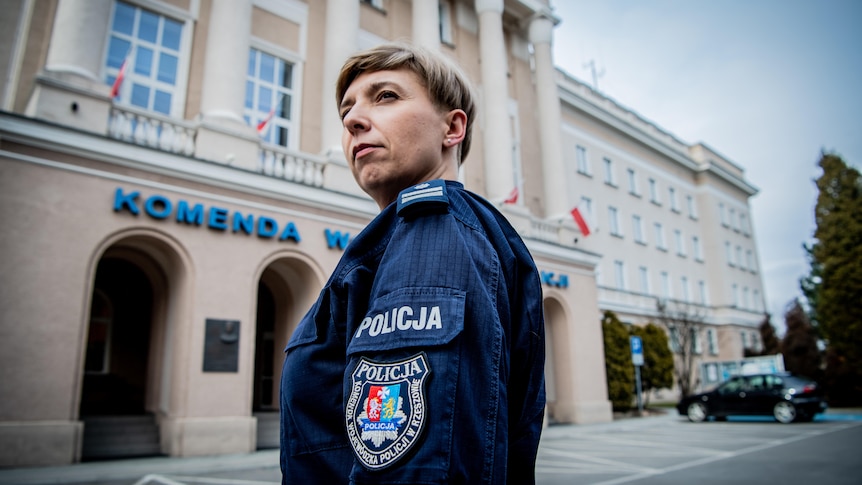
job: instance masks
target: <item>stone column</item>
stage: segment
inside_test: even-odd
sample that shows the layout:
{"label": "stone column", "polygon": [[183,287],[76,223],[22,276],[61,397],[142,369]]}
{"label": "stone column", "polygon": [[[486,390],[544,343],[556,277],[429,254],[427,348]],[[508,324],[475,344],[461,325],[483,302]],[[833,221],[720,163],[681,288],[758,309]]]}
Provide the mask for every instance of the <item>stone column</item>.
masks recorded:
{"label": "stone column", "polygon": [[29,116],[98,133],[106,133],[110,108],[109,89],[99,78],[109,25],[112,0],[62,0],[57,6],[45,67],[37,77],[33,92],[24,113]]}
{"label": "stone column", "polygon": [[201,96],[201,112],[205,119],[221,118],[245,124],[242,115],[245,96],[245,87],[251,32],[252,0],[213,0],[211,4],[204,62],[203,81]]}
{"label": "stone column", "polygon": [[431,50],[436,51],[440,49],[440,41],[439,26],[440,22],[439,9],[439,2],[436,0],[412,0],[412,10],[413,43]]}
{"label": "stone column", "polygon": [[539,15],[532,19],[529,26],[529,39],[533,46],[534,53],[537,105],[544,188],[543,198],[546,218],[565,218],[567,212],[571,209],[566,190],[561,141],[561,113],[559,92],[556,81],[556,70],[553,63],[552,54],[553,20],[545,15]]}
{"label": "stone column", "polygon": [[486,186],[487,198],[498,201],[506,197],[514,187],[514,171],[512,155],[512,137],[508,111],[508,96],[506,54],[502,23],[503,0],[475,0],[475,6],[479,21],[479,41],[481,65],[481,122],[485,167]]}
{"label": "stone column", "polygon": [[335,100],[335,87],[340,70],[345,60],[357,50],[359,29],[360,2],[356,0],[327,0],[326,4],[323,85],[322,90],[322,138],[322,152],[331,160],[344,160],[341,145],[342,126]]}
{"label": "stone column", "polygon": [[252,0],[212,0],[209,14],[204,62],[200,120],[195,143],[195,157],[229,164],[251,170],[257,170],[259,155],[259,138],[255,129],[247,125],[242,117],[245,94],[246,69],[248,60],[251,32]]}

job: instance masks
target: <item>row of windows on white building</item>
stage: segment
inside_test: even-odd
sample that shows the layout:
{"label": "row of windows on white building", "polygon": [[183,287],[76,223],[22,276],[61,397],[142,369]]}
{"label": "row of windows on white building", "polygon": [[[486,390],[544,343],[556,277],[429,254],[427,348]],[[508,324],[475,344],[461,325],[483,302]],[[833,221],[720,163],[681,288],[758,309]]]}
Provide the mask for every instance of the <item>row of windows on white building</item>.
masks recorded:
{"label": "row of windows on white building", "polygon": [[[741,330],[739,334],[741,339],[743,349],[752,349],[759,352],[762,348],[758,332],[749,330]],[[714,356],[719,354],[719,344],[717,335],[717,331],[714,327],[705,329],[708,354]],[[703,346],[701,336],[701,330],[697,328],[690,328],[691,335],[689,341],[691,346],[690,350],[695,354],[703,354]],[[679,330],[673,327],[670,331],[669,345],[672,351],[676,353],[680,353],[681,349]]]}
{"label": "row of windows on white building", "polygon": [[[657,296],[670,299],[677,299],[684,302],[705,305],[709,305],[708,290],[705,280],[698,280],[692,293],[691,282],[687,276],[680,276],[679,285],[680,295],[675,294],[671,276],[668,271],[660,271],[659,276],[660,289],[656,294],[651,285],[650,272],[648,266],[638,266],[638,281],[639,287],[636,292],[644,295]],[[741,292],[738,284],[734,282],[731,286],[731,306],[745,310],[756,311],[762,311],[761,295],[759,289],[751,289],[747,286],[743,286]],[[615,260],[613,264],[614,274],[614,289],[622,291],[633,291],[628,281],[625,261]]]}

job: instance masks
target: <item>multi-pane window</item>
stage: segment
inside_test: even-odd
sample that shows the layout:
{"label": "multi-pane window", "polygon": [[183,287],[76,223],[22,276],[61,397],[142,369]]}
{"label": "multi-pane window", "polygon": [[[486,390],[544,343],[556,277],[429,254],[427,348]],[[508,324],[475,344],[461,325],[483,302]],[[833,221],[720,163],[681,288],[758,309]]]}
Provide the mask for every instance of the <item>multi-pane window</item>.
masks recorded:
{"label": "multi-pane window", "polygon": [[643,294],[650,294],[649,277],[648,268],[644,266],[640,266],[639,269],[640,289]]}
{"label": "multi-pane window", "polygon": [[639,215],[633,215],[633,230],[634,240],[639,243],[645,244],[644,234],[643,229],[643,221]]}
{"label": "multi-pane window", "polygon": [[629,193],[633,195],[640,196],[637,183],[637,178],[634,169],[629,168],[627,169],[629,188]]}
{"label": "multi-pane window", "polygon": [[140,107],[146,110],[171,115],[179,113],[181,109],[181,103],[177,98],[180,93],[178,82],[183,32],[183,23],[135,6],[117,1],[115,7],[111,27],[105,67],[106,83],[113,86],[124,63],[124,76],[119,88],[117,99],[119,103]]}
{"label": "multi-pane window", "polygon": [[611,235],[622,236],[619,224],[618,213],[618,209],[614,207],[610,207],[608,212],[609,216],[609,228]]}
{"label": "multi-pane window", "polygon": [[293,64],[262,51],[252,48],[249,53],[244,110],[244,116],[247,123],[258,128],[261,137],[265,142],[286,147],[292,147],[295,128],[292,112],[292,102],[294,93],[293,72]]}
{"label": "multi-pane window", "polygon": [[666,250],[666,246],[665,241],[663,227],[659,221],[654,223],[656,242],[657,249]]}
{"label": "multi-pane window", "polygon": [[626,290],[625,276],[624,261],[615,260],[614,263],[615,285],[618,290]]}
{"label": "multi-pane window", "polygon": [[577,172],[586,175],[590,175],[590,171],[588,165],[587,152],[585,147],[578,145],[576,146]]}
{"label": "multi-pane window", "polygon": [[650,178],[648,182],[649,184],[650,198],[651,202],[657,204],[661,204],[658,196],[658,191],[656,179]]}
{"label": "multi-pane window", "polygon": [[611,158],[604,157],[603,160],[605,182],[607,185],[616,186],[614,174],[613,169],[613,164]]}

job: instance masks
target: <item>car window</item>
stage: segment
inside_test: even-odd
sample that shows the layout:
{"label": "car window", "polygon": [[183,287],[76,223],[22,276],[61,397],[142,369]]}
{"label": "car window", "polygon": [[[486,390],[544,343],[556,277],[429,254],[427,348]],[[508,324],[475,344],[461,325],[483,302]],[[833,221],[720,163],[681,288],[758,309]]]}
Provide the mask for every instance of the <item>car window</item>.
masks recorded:
{"label": "car window", "polygon": [[734,378],[721,385],[718,389],[719,394],[732,394],[738,392],[744,388],[743,380],[740,378]]}
{"label": "car window", "polygon": [[748,389],[753,391],[764,390],[764,376],[752,376],[748,378]]}
{"label": "car window", "polygon": [[780,389],[784,383],[780,377],[773,375],[766,375],[765,378],[767,388],[772,389]]}

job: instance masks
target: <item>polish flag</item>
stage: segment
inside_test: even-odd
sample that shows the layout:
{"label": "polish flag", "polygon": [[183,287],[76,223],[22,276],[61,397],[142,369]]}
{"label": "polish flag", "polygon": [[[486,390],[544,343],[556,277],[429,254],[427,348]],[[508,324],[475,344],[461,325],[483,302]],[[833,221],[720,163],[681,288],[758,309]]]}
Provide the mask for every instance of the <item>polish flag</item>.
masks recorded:
{"label": "polish flag", "polygon": [[274,116],[276,108],[274,106],[265,118],[259,122],[257,126],[257,130],[260,135],[264,134],[270,122]]}
{"label": "polish flag", "polygon": [[121,86],[124,79],[129,56],[127,54],[122,63],[120,67],[111,89],[111,99],[118,97]]}
{"label": "polish flag", "polygon": [[592,225],[588,212],[584,203],[582,202],[570,212],[574,220],[584,237],[589,236],[593,232]]}
{"label": "polish flag", "polygon": [[519,192],[517,187],[515,187],[506,199],[504,199],[503,203],[506,204],[513,204],[517,203]]}

